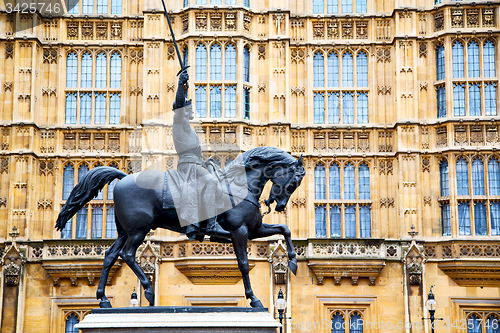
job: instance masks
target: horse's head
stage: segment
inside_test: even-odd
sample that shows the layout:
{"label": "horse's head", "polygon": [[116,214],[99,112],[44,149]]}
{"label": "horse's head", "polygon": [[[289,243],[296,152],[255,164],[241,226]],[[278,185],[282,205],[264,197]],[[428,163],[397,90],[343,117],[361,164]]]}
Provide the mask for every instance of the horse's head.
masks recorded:
{"label": "horse's head", "polygon": [[268,207],[274,202],[276,202],[275,211],[282,212],[285,208],[291,195],[300,184],[305,174],[305,170],[303,166],[303,157],[301,156],[293,165],[276,167],[273,171],[273,174],[271,179],[273,183],[270,194],[269,199],[265,202]]}

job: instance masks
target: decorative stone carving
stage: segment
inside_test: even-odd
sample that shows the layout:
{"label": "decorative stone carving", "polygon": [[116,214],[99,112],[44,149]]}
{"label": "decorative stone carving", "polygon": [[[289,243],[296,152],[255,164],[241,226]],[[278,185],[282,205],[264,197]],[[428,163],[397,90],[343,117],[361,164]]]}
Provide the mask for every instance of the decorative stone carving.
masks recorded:
{"label": "decorative stone carving", "polygon": [[379,62],[386,63],[391,62],[391,49],[388,47],[378,47],[376,52],[377,58],[377,62]]}
{"label": "decorative stone carving", "polygon": [[318,39],[324,39],[325,35],[325,33],[324,29],[325,25],[324,21],[317,21],[313,22],[313,38]]}
{"label": "decorative stone carving", "polygon": [[51,64],[53,63],[57,64],[58,54],[58,53],[57,49],[53,48],[49,48],[51,49],[44,49],[43,52],[43,63],[47,63]]}
{"label": "decorative stone carving", "polygon": [[42,199],[37,202],[38,208],[40,210],[45,210],[52,209],[52,200],[48,199]]}
{"label": "decorative stone carving", "polygon": [[377,40],[382,41],[387,41],[391,40],[392,33],[391,28],[391,23],[390,19],[382,19],[376,21],[376,36]]}
{"label": "decorative stone carving", "polygon": [[136,64],[143,63],[144,57],[144,53],[142,49],[131,49],[129,59],[130,57],[130,63],[132,64]]}
{"label": "decorative stone carving", "polygon": [[368,39],[368,21],[357,21],[356,24],[356,37],[359,39]]}
{"label": "decorative stone carving", "polygon": [[3,266],[3,272],[5,284],[8,286],[18,286],[20,281],[22,267],[26,262],[26,254],[25,249],[19,249],[16,244],[15,239],[19,234],[15,226],[10,234],[13,240],[13,244],[6,248],[0,260],[0,265]]}
{"label": "decorative stone carving", "polygon": [[265,60],[266,54],[266,48],[265,44],[259,44],[258,49],[258,59],[261,60]]}
{"label": "decorative stone carving", "polygon": [[228,12],[226,13],[225,14],[225,30],[228,31],[235,31],[236,29],[236,12]]}
{"label": "decorative stone carving", "polygon": [[467,16],[467,27],[471,28],[478,27],[479,27],[479,9],[474,8],[470,8],[466,10]]}
{"label": "decorative stone carving", "polygon": [[494,125],[488,125],[486,128],[486,140],[487,144],[491,144],[495,143],[499,141],[498,132],[498,126]]}
{"label": "decorative stone carving", "polygon": [[182,21],[182,33],[185,34],[185,33],[189,32],[189,14],[186,14],[181,17]]}
{"label": "decorative stone carving", "polygon": [[127,164],[127,174],[131,174],[140,172],[142,169],[142,162],[140,161],[128,161]]}
{"label": "decorative stone carving", "polygon": [[221,31],[222,29],[222,13],[216,12],[218,13],[210,13],[210,29],[213,31]]}
{"label": "decorative stone carving", "polygon": [[104,40],[108,39],[108,22],[97,22],[96,25],[96,39],[99,40]]}
{"label": "decorative stone carving", "polygon": [[493,8],[483,8],[482,11],[482,23],[483,27],[494,27],[495,25],[495,9]]}
{"label": "decorative stone carving", "polygon": [[342,38],[345,39],[353,39],[353,22],[348,21],[344,21],[343,23],[342,21]]}
{"label": "decorative stone carving", "polygon": [[195,17],[196,18],[195,23],[195,29],[198,31],[206,31],[207,29],[207,14],[203,13],[197,13]]}
{"label": "decorative stone carving", "polygon": [[391,87],[389,86],[378,86],[377,89],[378,94],[381,95],[390,95],[391,93]]}
{"label": "decorative stone carving", "polygon": [[7,202],[7,198],[0,198],[0,207],[6,207]]}
{"label": "decorative stone carving", "polygon": [[137,252],[136,261],[144,272],[150,281],[154,284],[155,278],[155,274],[157,267],[158,262],[161,258],[159,250],[159,246],[153,243],[148,239],[145,244],[140,246]]}
{"label": "decorative stone carving", "polygon": [[82,22],[82,39],[88,40],[92,40],[93,39],[94,31],[94,26],[93,22]]}
{"label": "decorative stone carving", "polygon": [[429,196],[424,196],[423,198],[424,206],[431,206],[432,204],[432,198]]}
{"label": "decorative stone carving", "polygon": [[286,248],[280,239],[276,247],[271,255],[271,260],[274,279],[274,283],[282,285],[286,283],[286,278],[288,270],[288,257]]}
{"label": "decorative stone carving", "polygon": [[482,145],[484,144],[483,131],[483,126],[477,125],[471,125],[470,128],[470,143],[475,146]]}
{"label": "decorative stone carving", "polygon": [[419,57],[422,58],[426,58],[427,56],[427,43],[423,42],[419,42],[421,43],[418,43],[419,47]]}
{"label": "decorative stone carving", "polygon": [[[101,275],[102,264],[58,264],[43,264],[42,266],[53,280],[54,286],[60,286],[60,279],[69,279],[72,286],[78,286],[77,279],[82,279],[86,281],[89,286],[94,286],[97,279],[98,281]],[[111,267],[107,281],[107,284],[110,285],[113,277],[122,265],[116,263]]]}
{"label": "decorative stone carving", "polygon": [[447,131],[446,127],[442,126],[444,127],[439,127],[435,130],[437,130],[437,134],[436,145],[439,147],[446,146],[447,144]]}
{"label": "decorative stone carving", "polygon": [[468,144],[468,139],[467,126],[465,125],[456,125],[454,126],[455,132],[455,145],[459,145],[459,146]]}
{"label": "decorative stone carving", "polygon": [[301,63],[304,64],[306,53],[304,48],[290,48],[291,62],[297,64]]}
{"label": "decorative stone carving", "polygon": [[367,132],[359,132],[358,135],[358,150],[362,152],[365,152],[369,150],[369,133]]}
{"label": "decorative stone carving", "polygon": [[440,31],[444,29],[444,15],[442,11],[434,14],[434,31]]}
{"label": "decorative stone carving", "polygon": [[246,32],[250,32],[251,30],[251,26],[252,16],[249,14],[244,14],[243,19],[243,27]]}
{"label": "decorative stone carving", "polygon": [[382,159],[380,160],[379,161],[379,174],[387,175],[391,174],[392,176],[393,172],[393,163],[392,159]]}
{"label": "decorative stone carving", "polygon": [[451,14],[451,24],[452,28],[463,28],[464,26],[464,16],[463,9],[452,9]]}
{"label": "decorative stone carving", "polygon": [[406,268],[410,284],[413,285],[419,285],[422,283],[422,279],[423,265],[425,261],[425,258],[420,248],[416,244],[416,243],[413,239],[409,249],[404,257],[404,261],[406,265]]}
{"label": "decorative stone carving", "polygon": [[67,39],[69,39],[73,40],[78,39],[79,35],[79,23],[77,22],[67,22]]}
{"label": "decorative stone carving", "polygon": [[4,85],[4,92],[12,92],[13,86],[13,82],[5,82]]}
{"label": "decorative stone carving", "polygon": [[380,208],[394,208],[395,199],[393,198],[381,198],[380,201]]}
{"label": "decorative stone carving", "polygon": [[334,20],[329,20],[327,26],[327,35],[328,39],[338,39],[340,34],[339,31],[339,25],[338,21]]}
{"label": "decorative stone carving", "polygon": [[379,142],[379,152],[391,152],[393,151],[392,138],[392,131],[380,131],[378,132]]}
{"label": "decorative stone carving", "polygon": [[422,171],[425,172],[430,172],[430,158],[428,157],[422,157],[422,162],[421,160],[422,167]]}

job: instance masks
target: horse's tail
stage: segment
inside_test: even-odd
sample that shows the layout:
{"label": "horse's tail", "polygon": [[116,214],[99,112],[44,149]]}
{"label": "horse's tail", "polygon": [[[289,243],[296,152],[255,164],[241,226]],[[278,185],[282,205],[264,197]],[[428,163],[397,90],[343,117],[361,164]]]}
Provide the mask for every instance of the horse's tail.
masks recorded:
{"label": "horse's tail", "polygon": [[128,175],[112,167],[97,167],[88,172],[86,176],[75,186],[71,192],[69,197],[59,213],[56,223],[55,228],[59,231],[63,230],[67,222],[71,217],[94,197],[97,196],[99,191],[107,184],[117,178],[122,179]]}

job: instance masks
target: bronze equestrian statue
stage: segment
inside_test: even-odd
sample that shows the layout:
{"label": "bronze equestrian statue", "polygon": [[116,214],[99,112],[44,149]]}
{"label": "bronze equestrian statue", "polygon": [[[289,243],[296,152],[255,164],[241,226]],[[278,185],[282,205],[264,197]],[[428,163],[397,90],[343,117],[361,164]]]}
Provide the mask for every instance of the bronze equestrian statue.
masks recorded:
{"label": "bronze equestrian statue", "polygon": [[[98,167],[91,170],[74,188],[58,216],[55,229],[62,230],[75,213],[87,204],[108,183],[116,179],[121,179],[114,188],[113,194],[115,211],[115,220],[118,238],[106,252],[96,296],[100,301],[100,307],[109,308],[111,304],[105,295],[105,287],[110,269],[120,256],[138,277],[145,290],[145,298],[154,306],[154,290],[151,283],[135,260],[136,251],[151,229],[163,228],[186,234],[191,239],[203,240],[204,235],[216,236],[220,240],[228,239],[232,242],[244,283],[246,298],[250,298],[252,307],[262,307],[261,301],[254,295],[250,283],[246,241],[281,233],[285,237],[289,259],[288,268],[295,274],[297,270],[297,262],[289,229],[286,224],[267,224],[262,222],[259,199],[268,180],[273,182],[269,197],[265,202],[268,207],[276,201],[275,211],[283,211],[291,195],[300,184],[305,174],[302,157],[297,160],[288,153],[278,148],[270,147],[258,147],[243,153],[221,171],[219,178],[210,173],[201,157],[198,137],[189,124],[192,114],[190,103],[187,99],[187,72],[183,70],[179,78],[179,85],[174,106],[175,112],[173,130],[175,146],[179,156],[178,171],[166,172],[147,170],[130,176],[112,167]],[[194,197],[184,206],[185,191]],[[220,197],[223,203],[214,204],[214,197]]]}

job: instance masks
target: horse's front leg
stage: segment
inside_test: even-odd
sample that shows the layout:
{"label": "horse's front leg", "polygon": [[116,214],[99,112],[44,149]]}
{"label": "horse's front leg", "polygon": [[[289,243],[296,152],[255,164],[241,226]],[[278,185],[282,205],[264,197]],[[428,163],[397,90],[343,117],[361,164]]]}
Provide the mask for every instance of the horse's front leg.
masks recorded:
{"label": "horse's front leg", "polygon": [[251,300],[250,306],[254,307],[263,307],[261,302],[253,293],[250,282],[249,275],[249,268],[247,251],[248,233],[248,228],[244,225],[233,231],[231,231],[234,250],[237,258],[238,266],[241,272],[244,284],[245,290],[245,294],[246,298]]}
{"label": "horse's front leg", "polygon": [[253,239],[258,238],[271,236],[276,234],[280,234],[284,236],[286,242],[288,254],[288,267],[295,276],[297,272],[297,263],[296,254],[294,250],[293,243],[291,237],[291,232],[286,224],[276,224],[278,225],[262,223],[259,229],[253,231],[249,239]]}

